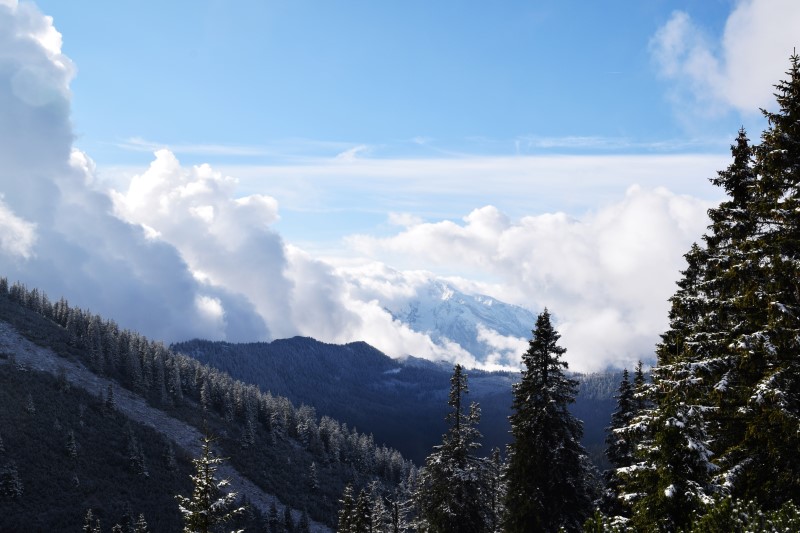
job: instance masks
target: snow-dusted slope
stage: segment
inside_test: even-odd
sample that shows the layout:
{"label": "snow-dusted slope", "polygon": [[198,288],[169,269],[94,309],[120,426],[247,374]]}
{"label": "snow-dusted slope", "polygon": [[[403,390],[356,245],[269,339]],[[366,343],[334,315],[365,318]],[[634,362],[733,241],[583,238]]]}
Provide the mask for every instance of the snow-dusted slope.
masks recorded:
{"label": "snow-dusted slope", "polygon": [[517,365],[520,356],[526,348],[536,317],[532,312],[521,307],[505,303],[485,295],[472,295],[461,292],[447,282],[432,279],[417,288],[416,295],[405,301],[388,302],[383,305],[395,318],[415,331],[429,335],[436,344],[456,343],[484,364]]}

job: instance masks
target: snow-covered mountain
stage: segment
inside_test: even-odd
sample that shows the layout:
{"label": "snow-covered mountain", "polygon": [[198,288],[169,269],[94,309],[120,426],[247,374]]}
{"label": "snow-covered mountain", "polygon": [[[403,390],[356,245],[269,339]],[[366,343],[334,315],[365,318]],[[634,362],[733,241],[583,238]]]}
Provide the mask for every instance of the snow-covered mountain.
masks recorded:
{"label": "snow-covered mountain", "polygon": [[383,306],[397,320],[405,324],[412,330],[429,335],[435,343],[445,345],[449,342],[454,342],[484,364],[514,366],[518,365],[520,355],[525,351],[536,317],[532,312],[522,307],[505,303],[488,296],[467,294],[456,289],[453,285],[441,280],[432,279],[417,288],[415,296],[407,300],[388,302]]}

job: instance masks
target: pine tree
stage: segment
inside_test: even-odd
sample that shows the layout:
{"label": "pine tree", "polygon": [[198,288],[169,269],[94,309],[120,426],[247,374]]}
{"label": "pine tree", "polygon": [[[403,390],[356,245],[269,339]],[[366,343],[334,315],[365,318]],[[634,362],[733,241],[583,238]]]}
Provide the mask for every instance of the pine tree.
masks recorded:
{"label": "pine tree", "polygon": [[577,391],[577,381],[566,377],[567,363],[560,358],[567,351],[557,344],[560,336],[552,326],[549,313],[546,308],[538,317],[528,351],[523,356],[524,368],[520,382],[513,386],[513,413],[510,418],[513,440],[508,447],[506,478],[507,482],[506,509],[504,528],[508,533],[537,531],[554,532],[563,527],[569,531],[578,531],[591,512],[593,493],[586,480],[590,479],[586,452],[580,444],[582,424],[569,413],[568,405],[574,401]]}
{"label": "pine tree", "polygon": [[133,527],[133,533],[149,533],[149,528],[147,523],[143,514],[140,513]]}
{"label": "pine tree", "polygon": [[236,493],[227,493],[223,491],[228,484],[228,480],[216,480],[216,472],[223,460],[215,455],[211,447],[215,439],[206,434],[201,437],[201,455],[192,461],[195,467],[195,473],[192,477],[194,489],[191,497],[175,496],[179,503],[179,508],[184,520],[184,533],[209,533],[215,525],[223,523],[243,512],[243,507],[235,508]]}
{"label": "pine tree", "polygon": [[745,326],[731,335],[737,361],[732,379],[735,401],[722,405],[722,414],[732,416],[735,423],[730,428],[731,438],[725,440],[719,463],[722,468],[720,479],[726,491],[744,500],[754,500],[772,510],[788,500],[800,501],[800,465],[797,460],[800,449],[800,435],[797,431],[797,414],[800,410],[800,362],[797,357],[800,347],[800,293],[797,281],[800,277],[800,123],[800,57],[793,54],[787,80],[776,85],[776,97],[779,109],[775,113],[764,112],[769,124],[761,137],[761,143],[755,147],[752,171],[759,177],[755,206],[755,237],[741,244],[742,253],[749,261],[748,283],[739,292],[739,298],[732,301],[739,322]]}
{"label": "pine tree", "polygon": [[292,514],[290,506],[284,506],[284,512],[283,521],[284,531],[287,533],[295,533],[295,523]]}
{"label": "pine tree", "polygon": [[95,517],[91,509],[88,509],[84,519],[83,530],[82,528],[83,533],[101,533],[101,526],[99,518]]}
{"label": "pine tree", "polygon": [[341,500],[339,501],[340,507],[338,514],[338,522],[337,533],[350,533],[354,517],[355,502],[353,496],[353,489],[352,485],[348,483],[345,487]]}
{"label": "pine tree", "polygon": [[797,431],[797,414],[800,410],[800,364],[796,355],[800,349],[800,291],[796,288],[800,270],[800,134],[800,57],[793,55],[787,80],[776,85],[779,111],[765,113],[769,123],[759,145],[751,146],[743,129],[731,149],[733,162],[711,182],[723,188],[729,197],[709,213],[711,224],[703,238],[706,247],[694,246],[686,256],[688,266],[671,301],[670,326],[657,349],[658,360],[649,394],[650,403],[630,425],[646,429],[636,452],[638,462],[628,479],[631,490],[645,495],[635,506],[634,524],[645,527],[656,521],[674,529],[685,526],[717,499],[729,495],[775,510],[787,501],[800,499],[800,435]]}
{"label": "pine tree", "polygon": [[104,411],[106,415],[111,415],[116,409],[116,401],[114,396],[114,392],[112,384],[108,384],[104,402]]}
{"label": "pine tree", "polygon": [[75,435],[73,430],[69,430],[67,434],[66,445],[66,451],[69,457],[73,460],[77,458],[78,454],[78,450]]}
{"label": "pine tree", "polygon": [[365,489],[361,489],[354,505],[353,516],[350,527],[350,533],[370,533],[372,521],[370,500],[369,495]]}
{"label": "pine tree", "polygon": [[15,462],[9,462],[0,467],[0,499],[15,499],[21,497],[24,491],[23,484],[21,480]]}
{"label": "pine tree", "polygon": [[625,430],[630,424],[637,413],[636,409],[637,405],[633,386],[629,379],[628,369],[624,369],[616,397],[617,401],[617,406],[611,417],[611,425],[607,428],[606,447],[605,454],[612,468],[604,472],[605,489],[602,500],[603,511],[610,516],[629,516],[629,511],[621,497],[621,486],[622,482],[618,474],[618,469],[626,469],[634,464],[634,448],[629,435]]}
{"label": "pine tree", "polygon": [[25,410],[30,416],[34,416],[36,413],[36,409],[34,401],[32,395],[29,393],[27,396],[25,406]]}
{"label": "pine tree", "polygon": [[268,513],[267,521],[268,525],[269,533],[278,533],[280,524],[279,520],[277,507],[275,501],[272,499]]}
{"label": "pine tree", "polygon": [[451,409],[446,418],[449,424],[449,430],[443,437],[443,441],[426,460],[425,466],[420,473],[415,497],[419,511],[419,521],[428,532],[455,533],[480,532],[487,531],[488,516],[485,489],[487,474],[486,461],[475,457],[472,452],[480,446],[478,440],[481,436],[476,427],[480,420],[480,411],[477,403],[472,403],[467,411],[464,405],[464,396],[468,393],[467,376],[460,365],[456,365],[452,376],[448,404]]}
{"label": "pine tree", "polygon": [[504,465],[502,461],[500,449],[494,448],[488,462],[488,471],[486,491],[486,498],[488,514],[487,531],[491,533],[502,532],[502,521],[505,511],[504,502],[506,494],[506,489],[504,479]]}
{"label": "pine tree", "polygon": [[304,509],[301,515],[300,519],[298,523],[297,530],[298,533],[310,533],[310,523],[308,514],[306,510]]}

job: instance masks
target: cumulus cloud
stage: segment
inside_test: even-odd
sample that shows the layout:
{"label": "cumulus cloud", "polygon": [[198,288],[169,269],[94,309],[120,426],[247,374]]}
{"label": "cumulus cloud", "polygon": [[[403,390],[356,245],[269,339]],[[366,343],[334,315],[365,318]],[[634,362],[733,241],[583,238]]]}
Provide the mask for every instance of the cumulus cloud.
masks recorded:
{"label": "cumulus cloud", "polygon": [[692,20],[689,14],[681,11],[674,12],[667,23],[657,31],[650,43],[651,52],[661,74],[674,83],[674,97],[681,105],[689,105],[693,111],[709,110],[718,112],[731,108],[747,113],[756,113],[758,109],[771,106],[773,102],[773,85],[783,77],[788,67],[788,58],[795,48],[800,48],[800,4],[794,0],[739,0],[727,19],[722,36],[714,36]]}
{"label": "cumulus cloud", "polygon": [[10,208],[2,201],[2,197],[0,197],[0,251],[6,254],[19,257],[25,259],[31,257],[36,239],[36,225],[16,216]]}
{"label": "cumulus cloud", "polygon": [[111,214],[112,204],[106,194],[94,188],[94,165],[87,155],[73,149],[69,85],[76,71],[70,59],[61,53],[61,38],[50,18],[43,15],[31,3],[0,2],[0,193],[4,198],[0,210],[0,275],[43,289],[53,297],[66,296],[71,302],[119,321],[122,325],[166,341],[208,334],[209,310],[195,305],[200,294],[216,301],[233,326],[211,330],[221,338],[243,334],[250,336],[266,334],[263,321],[257,318],[247,301],[222,289],[204,287],[196,281],[174,248],[146,237],[141,228],[123,222]]}
{"label": "cumulus cloud", "polygon": [[518,337],[503,335],[496,331],[479,323],[477,340],[488,346],[492,350],[484,362],[484,366],[490,369],[494,369],[517,368],[521,366],[522,359],[521,356],[528,348],[528,340]]}
{"label": "cumulus cloud", "polygon": [[708,204],[691,197],[676,195],[666,190],[631,187],[622,200],[579,218],[557,213],[529,216],[513,221],[491,205],[474,210],[459,223],[452,221],[419,224],[390,237],[354,236],[348,242],[359,253],[397,265],[414,265],[432,270],[446,270],[472,280],[476,271],[490,277],[481,282],[461,282],[463,288],[484,293],[538,311],[547,305],[556,317],[571,364],[577,369],[592,370],[611,365],[628,364],[640,357],[649,357],[659,334],[666,326],[667,302],[683,264],[681,256],[706,228]]}
{"label": "cumulus cloud", "polygon": [[215,171],[208,164],[184,168],[169,150],[158,150],[155,159],[144,173],[134,176],[125,192],[111,191],[116,214],[124,220],[150,228],[149,235],[174,247],[193,273],[212,286],[224,288],[249,301],[268,325],[273,336],[283,337],[297,334],[298,330],[293,326],[289,304],[291,284],[284,274],[286,263],[282,239],[268,227],[278,219],[277,201],[267,196],[253,195],[238,199],[233,197],[234,179]]}

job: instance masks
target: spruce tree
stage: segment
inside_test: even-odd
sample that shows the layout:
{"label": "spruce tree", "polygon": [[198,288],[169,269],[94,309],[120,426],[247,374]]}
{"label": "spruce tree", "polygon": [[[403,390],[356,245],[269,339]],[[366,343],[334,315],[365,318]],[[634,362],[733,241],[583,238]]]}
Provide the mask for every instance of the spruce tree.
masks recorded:
{"label": "spruce tree", "polygon": [[480,419],[479,405],[472,403],[467,409],[464,397],[468,392],[467,376],[460,365],[455,365],[450,388],[448,403],[450,410],[446,417],[449,427],[448,432],[443,437],[442,444],[435,447],[420,473],[415,498],[419,513],[418,519],[424,530],[433,533],[455,533],[484,532],[488,530],[489,515],[486,497],[487,462],[472,454],[480,445],[478,440],[481,436],[476,427]]}
{"label": "spruce tree", "polygon": [[731,150],[733,162],[711,182],[724,189],[729,197],[709,213],[711,222],[702,247],[695,245],[686,256],[688,266],[671,301],[670,326],[657,349],[658,362],[653,371],[653,385],[648,388],[651,408],[644,408],[629,427],[644,428],[644,437],[637,447],[637,463],[628,480],[631,492],[645,495],[636,505],[634,524],[645,528],[656,521],[674,529],[685,526],[717,499],[730,495],[772,510],[800,497],[800,434],[797,430],[797,414],[800,410],[800,334],[800,292],[797,284],[800,274],[800,59],[793,55],[787,80],[776,85],[777,112],[764,112],[770,124],[754,147],[741,129]]}
{"label": "spruce tree", "polygon": [[283,521],[283,525],[285,533],[295,533],[295,523],[292,514],[291,509],[288,505],[284,506]]}
{"label": "spruce tree", "polygon": [[338,512],[338,522],[337,533],[350,533],[354,517],[355,501],[353,497],[353,489],[352,485],[348,483],[345,487],[340,503],[340,508]]}
{"label": "spruce tree", "polygon": [[630,467],[634,462],[633,445],[625,430],[630,424],[636,414],[636,400],[634,396],[634,389],[629,379],[628,369],[624,369],[616,397],[617,406],[611,417],[611,424],[607,429],[606,446],[605,455],[612,467],[604,473],[605,489],[602,500],[603,511],[610,516],[627,516],[629,513],[621,497],[620,485],[621,481],[618,475],[618,470]]}
{"label": "spruce tree", "polygon": [[88,509],[84,519],[84,523],[82,529],[83,533],[101,533],[101,527],[99,518],[95,517],[91,509]]}
{"label": "spruce tree", "polygon": [[272,500],[268,511],[267,520],[268,527],[269,533],[278,533],[280,524],[279,520],[277,507],[275,502],[276,501]]}
{"label": "spruce tree", "polygon": [[216,472],[223,460],[215,455],[211,447],[214,439],[206,434],[201,437],[201,455],[192,461],[195,467],[195,473],[192,477],[194,487],[192,497],[175,496],[179,503],[179,508],[184,520],[184,533],[209,533],[215,525],[229,521],[242,512],[243,508],[235,508],[236,493],[225,493],[225,488],[228,484],[228,480],[217,480]]}
{"label": "spruce tree", "polygon": [[586,452],[581,445],[582,425],[568,410],[568,405],[574,401],[577,391],[577,381],[566,377],[567,362],[560,360],[566,350],[557,344],[560,336],[552,326],[549,313],[546,308],[538,317],[529,348],[523,356],[524,368],[520,382],[513,386],[513,412],[510,418],[513,441],[508,447],[506,476],[507,486],[505,506],[504,529],[509,533],[537,531],[554,532],[563,527],[569,531],[578,531],[591,512],[593,494],[586,480],[591,479]]}

